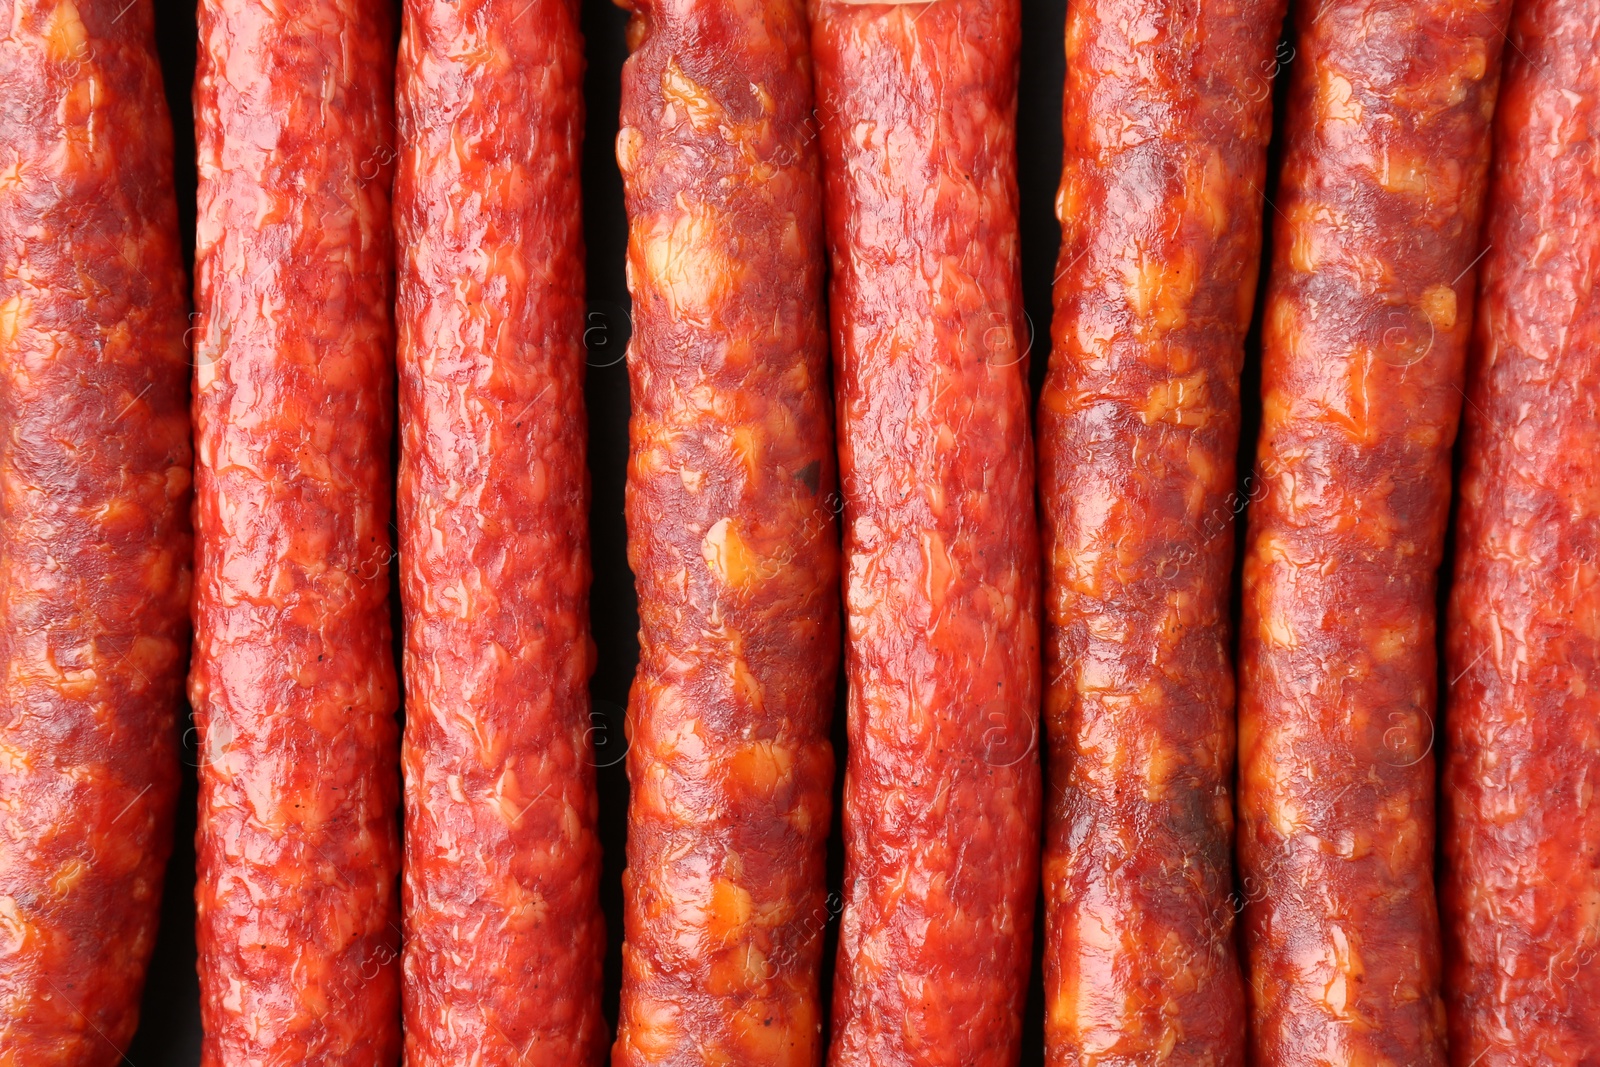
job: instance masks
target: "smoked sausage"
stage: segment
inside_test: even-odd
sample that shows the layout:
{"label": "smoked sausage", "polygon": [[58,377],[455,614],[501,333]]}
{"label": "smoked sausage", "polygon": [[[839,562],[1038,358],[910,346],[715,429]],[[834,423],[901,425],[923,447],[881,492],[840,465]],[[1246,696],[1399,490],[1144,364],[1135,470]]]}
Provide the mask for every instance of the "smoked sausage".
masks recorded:
{"label": "smoked sausage", "polygon": [[1244,571],[1239,666],[1239,850],[1253,1063],[1296,1067],[1337,1063],[1432,1067],[1446,1061],[1439,928],[1433,878],[1436,589],[1448,511],[1452,447],[1458,422],[1493,108],[1509,0],[1321,0],[1299,6],[1263,340],[1262,417]]}
{"label": "smoked sausage", "polygon": [[844,787],[845,883],[829,1062],[834,1067],[1010,1067],[1018,1058],[1039,863],[1039,576],[1024,318],[1020,292],[1015,137],[1020,19],[1018,0],[955,0],[907,5],[814,0],[812,8],[827,209],[844,532],[849,749]]}
{"label": "smoked sausage", "polygon": [[197,844],[197,930],[205,1067],[303,1063],[334,1067],[393,1063],[399,1054],[399,873],[397,692],[388,601],[393,379],[389,187],[393,151],[391,21],[386,0],[287,0],[273,5],[201,0],[194,105],[199,168],[194,396],[196,459],[195,647],[190,680],[201,762]]}
{"label": "smoked sausage", "polygon": [[1498,116],[1478,315],[1463,424],[1463,463],[1453,590],[1445,636],[1450,690],[1446,734],[1442,900],[1446,940],[1446,991],[1453,1061],[1477,1067],[1578,1067],[1595,1064],[1600,1051],[1600,810],[1591,798],[1600,770],[1600,357],[1600,302],[1594,293],[1593,266],[1600,254],[1600,6],[1595,0],[1523,0],[1514,17]]}
{"label": "smoked sausage", "polygon": [[152,7],[148,0],[0,0],[0,262],[0,673],[0,1066],[107,1067],[118,1063],[136,1028],[141,989],[155,937],[178,782],[177,717],[189,630],[191,465],[185,285],[172,176],[172,134],[154,47]]}
{"label": "smoked sausage", "polygon": [[1049,788],[1044,845],[1046,1049],[1051,1065],[1242,1065],[1245,1045],[1245,1004],[1233,930],[1232,873],[1234,702],[1229,616],[1242,362],[1256,292],[1265,165],[1283,0],[1217,0],[1152,6],[1135,0],[1074,0],[1068,5],[1063,177],[1056,209],[1064,229],[1055,294],[1052,356],[1039,407],[1039,475],[1046,586],[1046,714]]}
{"label": "smoked sausage", "polygon": [[398,519],[405,630],[405,843],[403,992],[407,1067],[594,1067],[609,1040],[599,1001],[605,938],[598,900],[600,857],[587,687],[593,657],[588,625],[587,469],[585,464],[583,255],[580,174],[583,56],[576,0],[409,0],[405,7],[397,80],[399,154],[395,193],[400,441]]}
{"label": "smoked sausage", "polygon": [[825,854],[834,766],[829,733],[839,653],[838,554],[823,285],[822,204],[814,144],[807,31],[803,0],[635,0],[617,146],[630,224],[627,267],[635,321],[628,357],[632,405],[626,510],[631,564],[638,588],[641,655],[628,710],[630,801],[620,1022],[612,1061],[615,1067],[718,1064],[754,1067],[814,1067],[821,1053],[819,970],[826,921]]}

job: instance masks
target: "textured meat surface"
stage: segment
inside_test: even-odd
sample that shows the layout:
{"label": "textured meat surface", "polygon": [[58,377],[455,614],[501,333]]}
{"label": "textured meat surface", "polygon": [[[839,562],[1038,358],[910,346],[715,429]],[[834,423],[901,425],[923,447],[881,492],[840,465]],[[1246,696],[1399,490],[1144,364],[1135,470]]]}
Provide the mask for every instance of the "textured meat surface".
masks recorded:
{"label": "textured meat surface", "polygon": [[247,0],[202,0],[195,105],[199,168],[194,399],[196,442],[196,542],[195,650],[189,679],[201,754],[197,887],[197,933],[206,1067],[315,1063],[327,1066],[391,1064],[399,1053],[397,692],[387,603],[393,378],[390,318],[391,25],[384,0],[293,0],[269,7]]}
{"label": "textured meat surface", "polygon": [[5,0],[0,3],[0,422],[0,915],[0,1066],[9,1067],[116,1065],[134,1031],[145,968],[153,945],[178,775],[176,720],[188,633],[190,463],[185,288],[172,183],[172,135],[153,45],[151,5],[124,0]]}
{"label": "textured meat surface", "polygon": [[404,997],[407,1065],[581,1067],[599,1062],[608,1040],[599,1000],[605,932],[597,898],[600,860],[587,688],[592,659],[588,627],[588,476],[585,464],[583,258],[580,192],[583,54],[574,0],[414,0],[406,5],[397,86],[400,150],[396,180],[397,320],[401,437],[398,515],[406,628],[406,820]]}
{"label": "textured meat surface", "polygon": [[829,1062],[836,1067],[998,1067],[1016,1062],[1029,962],[1038,862],[1039,580],[1025,342],[1019,285],[1015,135],[1019,9],[1015,0],[953,0],[925,5],[851,5],[824,0],[812,6],[832,265],[832,304],[845,532],[849,751],[844,792],[845,894]]}
{"label": "textured meat surface", "polygon": [[1453,593],[1446,636],[1450,691],[1444,797],[1446,976],[1452,1058],[1477,1067],[1593,1067],[1600,1062],[1600,806],[1593,796],[1600,773],[1600,395],[1600,304],[1593,287],[1600,251],[1600,4],[1592,0],[1529,0],[1517,8],[1499,112],[1480,305],[1463,424],[1463,467]]}
{"label": "textured meat surface", "polygon": [[1436,583],[1448,510],[1451,449],[1459,416],[1488,142],[1508,0],[1330,0],[1298,9],[1298,42],[1288,104],[1286,147],[1264,332],[1262,424],[1245,568],[1240,658],[1239,845],[1254,1059],[1258,1064],[1424,1067],[1444,1063],[1444,1008],[1439,992],[1439,926],[1433,886]]}
{"label": "textured meat surface", "polygon": [[630,221],[628,269],[635,319],[629,358],[632,412],[627,508],[630,562],[638,583],[641,651],[629,715],[631,797],[620,1023],[614,1065],[814,1065],[820,1057],[819,963],[826,920],[824,848],[829,826],[833,757],[828,737],[839,653],[838,556],[823,287],[824,265],[806,22],[801,0],[662,0],[634,6],[617,149]]}
{"label": "textured meat surface", "polygon": [[1245,1004],[1233,933],[1232,878],[1234,687],[1228,622],[1243,344],[1253,308],[1261,244],[1262,191],[1283,0],[1209,0],[1151,5],[1135,0],[1076,0],[1068,8],[1064,172],[1057,208],[1064,232],[1055,296],[1052,356],[1039,411],[1041,508],[1046,576],[1046,709],[1050,785],[1045,836],[1047,1058],[1052,1065],[1239,1065],[1244,1061]]}

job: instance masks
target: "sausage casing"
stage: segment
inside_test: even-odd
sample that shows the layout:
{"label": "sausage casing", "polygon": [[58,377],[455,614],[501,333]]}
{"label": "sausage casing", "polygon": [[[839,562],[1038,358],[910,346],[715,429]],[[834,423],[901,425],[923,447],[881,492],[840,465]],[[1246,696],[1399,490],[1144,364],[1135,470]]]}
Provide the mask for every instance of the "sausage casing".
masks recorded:
{"label": "sausage casing", "polygon": [[385,0],[290,0],[269,6],[238,0],[203,0],[199,10],[200,54],[194,96],[199,171],[194,398],[196,454],[195,646],[189,685],[201,747],[197,839],[197,929],[205,1067],[308,1063],[332,1067],[393,1063],[399,1052],[399,897],[397,694],[388,600],[393,382],[390,283],[393,53],[389,9]]}
{"label": "sausage casing", "polygon": [[632,414],[627,499],[629,555],[639,594],[641,656],[629,709],[630,804],[621,1013],[613,1065],[704,1064],[811,1067],[821,1054],[818,976],[827,911],[824,878],[833,766],[829,732],[839,653],[838,554],[823,296],[822,203],[814,148],[806,19],[801,1],[640,0],[632,19],[617,149],[630,221],[628,268],[635,318],[629,357]]}
{"label": "sausage casing", "polygon": [[135,1029],[144,974],[155,938],[178,776],[176,719],[188,636],[190,451],[185,285],[172,180],[172,137],[147,0],[6,0],[0,8],[0,276],[0,670],[0,1066],[78,1067],[118,1064]]}
{"label": "sausage casing", "polygon": [[400,572],[405,610],[405,1064],[587,1065],[606,1054],[599,981],[606,936],[598,898],[600,847],[589,731],[589,473],[584,465],[584,270],[580,177],[584,57],[575,0],[413,0],[406,4],[397,80],[400,157],[395,184],[398,367],[400,371]]}
{"label": "sausage casing", "polygon": [[1443,833],[1446,860],[1441,892],[1446,938],[1446,986],[1452,1060],[1477,1067],[1579,1067],[1593,1063],[1600,1046],[1600,810],[1590,798],[1600,767],[1600,432],[1600,305],[1594,294],[1593,265],[1600,256],[1600,7],[1594,0],[1526,0],[1517,7],[1500,103],[1474,350],[1469,369],[1454,583],[1446,633],[1449,691]]}
{"label": "sausage casing", "polygon": [[399,155],[395,195],[401,442],[397,506],[406,640],[404,983],[406,1064],[583,1067],[601,1059],[608,1039],[599,1001],[605,930],[598,903],[600,852],[587,690],[593,655],[588,626],[587,468],[585,464],[583,259],[580,175],[583,55],[576,0],[411,0],[406,5],[397,79]]}
{"label": "sausage casing", "polygon": [[1039,407],[1039,473],[1046,584],[1046,718],[1049,754],[1044,862],[1047,1059],[1052,1065],[1242,1064],[1245,1044],[1244,996],[1233,932],[1232,875],[1234,696],[1229,617],[1242,361],[1258,274],[1266,146],[1283,6],[1282,0],[1202,0],[1185,19],[1134,0],[1076,0],[1068,6],[1063,180],[1056,209],[1064,228],[1052,326],[1053,352]]}
{"label": "sausage casing", "polygon": [[1020,295],[1015,140],[1020,12],[1017,0],[952,0],[931,4],[866,6],[822,0],[812,6],[832,274],[831,288],[845,532],[849,749],[844,792],[845,892],[829,1062],[836,1067],[1004,1067],[1018,1058],[1038,871],[1039,578],[1024,320]]}
{"label": "sausage casing", "polygon": [[1439,928],[1433,881],[1436,588],[1448,512],[1451,452],[1459,416],[1483,192],[1507,0],[1329,0],[1299,7],[1263,341],[1262,418],[1245,566],[1239,666],[1239,853],[1254,1062],[1290,1067],[1338,1062],[1430,1067],[1444,1063],[1444,1012],[1439,990]]}

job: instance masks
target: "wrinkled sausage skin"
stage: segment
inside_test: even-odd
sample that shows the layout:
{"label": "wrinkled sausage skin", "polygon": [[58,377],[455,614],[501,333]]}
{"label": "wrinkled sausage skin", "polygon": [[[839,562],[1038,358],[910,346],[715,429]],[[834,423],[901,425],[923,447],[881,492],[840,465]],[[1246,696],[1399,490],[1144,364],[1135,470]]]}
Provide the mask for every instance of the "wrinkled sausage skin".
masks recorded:
{"label": "wrinkled sausage skin", "polygon": [[1015,126],[1020,10],[1015,0],[955,0],[923,5],[854,5],[823,0],[812,7],[832,271],[831,290],[845,539],[849,751],[844,788],[845,892],[829,1062],[834,1067],[1001,1067],[1016,1063],[1029,967],[1038,862],[1039,578],[1025,337],[1019,283]]}
{"label": "wrinkled sausage skin", "polygon": [[196,455],[195,648],[190,677],[201,762],[197,844],[197,929],[205,1067],[390,1065],[399,1055],[399,875],[397,694],[388,603],[393,357],[390,314],[393,55],[389,8],[383,0],[291,0],[268,7],[249,0],[201,0],[194,105],[199,168],[194,396]]}
{"label": "wrinkled sausage skin", "polygon": [[1448,511],[1451,451],[1459,415],[1493,107],[1509,0],[1329,0],[1299,8],[1263,342],[1262,417],[1245,565],[1239,665],[1239,854],[1253,1062],[1290,1067],[1331,1064],[1426,1067],[1444,1063],[1444,1011],[1439,989],[1439,928],[1433,882],[1436,587]]}
{"label": "wrinkled sausage skin", "polygon": [[0,381],[0,853],[0,1066],[105,1067],[118,1063],[136,1027],[141,988],[154,942],[178,776],[176,718],[188,639],[190,450],[185,285],[172,180],[172,138],[147,0],[0,0]]}
{"label": "wrinkled sausage skin", "polygon": [[607,1037],[599,1001],[605,930],[598,903],[600,849],[586,688],[593,658],[589,632],[580,163],[583,55],[576,0],[411,0],[406,6],[397,80],[399,151],[395,198],[401,441],[398,517],[406,642],[405,1056],[408,1066],[585,1067],[603,1058]]}
{"label": "wrinkled sausage skin", "polygon": [[1600,769],[1600,408],[1600,308],[1592,275],[1600,247],[1600,4],[1593,0],[1525,0],[1516,11],[1499,109],[1479,308],[1463,426],[1463,461],[1454,580],[1446,634],[1449,692],[1444,796],[1446,987],[1452,1059],[1476,1067],[1592,1067],[1600,1053],[1600,809],[1591,798]]}
{"label": "wrinkled sausage skin", "polygon": [[812,125],[807,26],[801,0],[641,0],[634,8],[617,146],[630,223],[627,267],[635,319],[628,359],[632,402],[627,500],[629,555],[639,594],[641,657],[628,711],[630,803],[620,1024],[612,1060],[616,1067],[702,1064],[813,1067],[822,1043],[818,977],[825,923],[825,853],[834,765],[829,733],[839,653],[837,507],[824,312],[821,198]]}
{"label": "wrinkled sausage skin", "polygon": [[1232,884],[1234,697],[1229,610],[1243,347],[1253,308],[1261,246],[1262,191],[1283,0],[1219,0],[1151,5],[1133,0],[1075,0],[1068,7],[1063,179],[1057,207],[1064,231],[1055,295],[1052,356],[1039,409],[1039,470],[1046,585],[1046,711],[1049,780],[1044,855],[1047,1060],[1054,1065],[1241,1065],[1245,1046],[1245,1003],[1234,939]]}

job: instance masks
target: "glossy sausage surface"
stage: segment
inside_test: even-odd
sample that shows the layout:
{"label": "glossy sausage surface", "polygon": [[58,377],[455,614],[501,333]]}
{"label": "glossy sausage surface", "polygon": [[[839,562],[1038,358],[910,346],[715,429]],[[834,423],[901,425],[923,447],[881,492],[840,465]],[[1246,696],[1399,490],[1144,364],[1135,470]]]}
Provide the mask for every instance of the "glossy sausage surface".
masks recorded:
{"label": "glossy sausage surface", "polygon": [[406,1062],[410,1067],[591,1067],[603,1057],[607,1039],[599,992],[605,941],[598,900],[600,860],[587,687],[593,657],[588,624],[588,483],[583,385],[584,274],[580,174],[584,60],[576,0],[412,0],[406,5],[397,79],[399,150],[395,195],[400,440],[398,516],[406,652],[404,975]]}
{"label": "glossy sausage surface", "polygon": [[1430,1067],[1446,1062],[1438,916],[1433,884],[1436,698],[1436,589],[1448,513],[1451,453],[1459,417],[1492,115],[1509,0],[1330,0],[1299,6],[1263,344],[1262,417],[1245,565],[1239,673],[1239,858],[1255,1064],[1295,1067],[1334,1063]]}
{"label": "glossy sausage surface", "polygon": [[1446,638],[1450,686],[1444,797],[1446,980],[1452,1060],[1477,1067],[1584,1067],[1600,1057],[1600,808],[1591,797],[1600,773],[1600,417],[1600,302],[1594,293],[1594,268],[1600,254],[1600,4],[1592,0],[1525,0],[1516,10],[1499,108],[1479,312],[1463,424],[1463,464],[1453,591]]}
{"label": "glossy sausage surface", "polygon": [[632,401],[627,506],[629,555],[639,594],[641,657],[629,709],[629,817],[621,1019],[612,1061],[616,1067],[706,1064],[809,1067],[818,1062],[822,1040],[818,980],[827,907],[824,881],[833,763],[829,734],[839,652],[837,504],[823,297],[824,264],[806,20],[801,0],[642,0],[634,5],[617,148],[631,224],[627,266],[635,320],[628,360]]}
{"label": "glossy sausage surface", "polygon": [[392,404],[390,163],[393,159],[391,23],[386,0],[202,0],[194,103],[199,169],[194,400],[197,469],[195,643],[189,688],[200,739],[197,922],[205,1067],[262,1067],[290,1063],[351,1067],[393,1064],[400,1047],[397,692],[389,610]]}
{"label": "glossy sausage surface", "polygon": [[1064,174],[1056,208],[1064,229],[1056,282],[1052,356],[1039,409],[1040,494],[1046,581],[1046,717],[1049,751],[1044,863],[1047,1060],[1054,1065],[1241,1065],[1245,1047],[1245,1002],[1234,938],[1232,880],[1234,687],[1229,616],[1242,361],[1256,293],[1266,150],[1283,0],[1218,0],[1150,5],[1139,0],[1076,0],[1068,6]]}
{"label": "glossy sausage surface", "polygon": [[109,1067],[120,1062],[137,1024],[141,988],[155,937],[179,773],[176,723],[189,630],[191,465],[185,284],[172,179],[172,136],[147,0],[5,0],[0,7],[0,298],[0,841],[0,1066]]}
{"label": "glossy sausage surface", "polygon": [[1027,373],[1027,329],[1020,298],[1015,140],[1020,10],[1016,0],[955,0],[911,5],[821,3],[812,4],[832,272],[831,289],[845,538],[849,750],[844,789],[845,901],[835,984],[829,1063],[835,1067],[1005,1067],[1018,1057],[1038,871],[1039,579]]}

